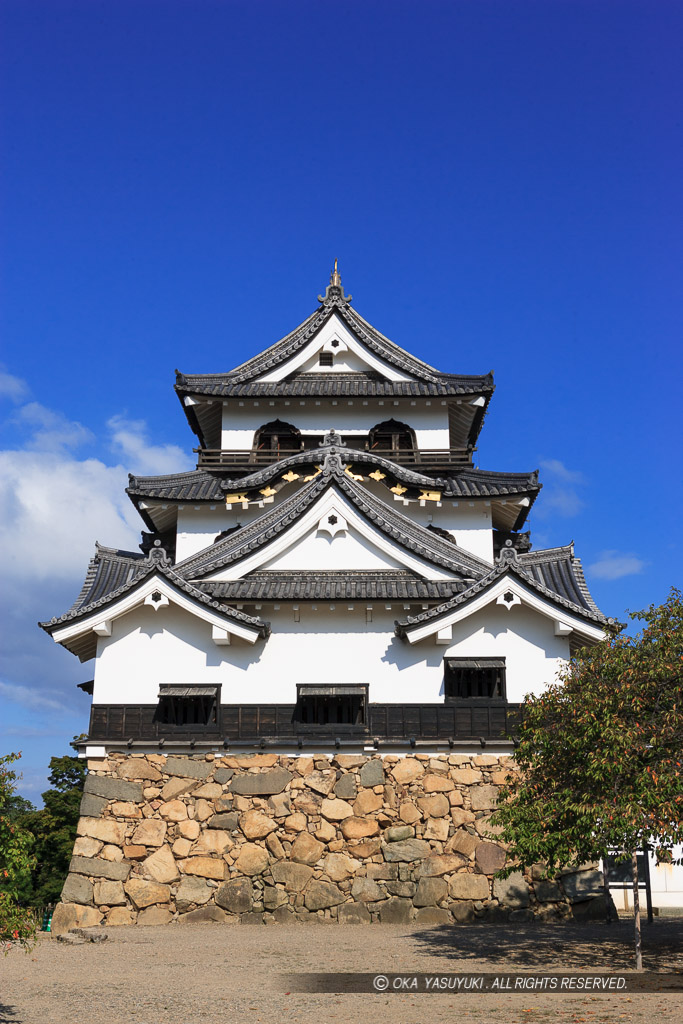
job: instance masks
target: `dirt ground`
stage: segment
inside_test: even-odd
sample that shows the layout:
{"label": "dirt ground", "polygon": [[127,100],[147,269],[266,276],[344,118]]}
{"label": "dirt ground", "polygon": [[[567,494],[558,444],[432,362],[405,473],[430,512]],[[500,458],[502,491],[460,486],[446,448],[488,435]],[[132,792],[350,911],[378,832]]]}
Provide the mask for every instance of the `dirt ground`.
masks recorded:
{"label": "dirt ground", "polygon": [[[682,1024],[683,994],[612,994],[480,993],[297,993],[284,975],[310,971],[392,973],[407,972],[546,971],[631,971],[633,959],[631,926],[622,922],[612,925],[434,927],[420,930],[397,926],[275,925],[268,927],[209,925],[109,929],[106,943],[67,946],[44,934],[30,955],[14,949],[0,961],[0,1024],[203,1024],[207,1022],[286,1022],[293,1024],[428,1024],[461,1019],[506,1024],[542,1021],[563,1024],[626,1024],[656,1020],[658,1024]],[[663,919],[644,926],[644,969],[659,972],[683,972],[683,919]]]}

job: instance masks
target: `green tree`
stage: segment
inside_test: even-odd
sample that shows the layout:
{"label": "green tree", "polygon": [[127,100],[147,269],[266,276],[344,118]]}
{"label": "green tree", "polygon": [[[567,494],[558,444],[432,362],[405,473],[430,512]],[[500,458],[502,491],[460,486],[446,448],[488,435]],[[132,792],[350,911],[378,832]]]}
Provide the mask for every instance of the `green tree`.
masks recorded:
{"label": "green tree", "polygon": [[14,807],[17,774],[8,766],[19,759],[20,754],[12,753],[0,757],[0,943],[6,952],[13,943],[19,943],[29,950],[34,942],[37,925],[35,916],[30,909],[19,902],[21,889],[25,886],[34,862],[31,853],[32,840],[30,835],[19,823],[15,814],[10,813]]}
{"label": "green tree", "polygon": [[32,834],[36,862],[32,873],[30,901],[35,907],[58,901],[72,854],[86,770],[85,761],[69,755],[51,758],[48,780],[53,787],[42,794],[44,805],[42,809],[29,811],[20,816],[21,825]]}
{"label": "green tree", "polygon": [[549,878],[563,866],[573,866],[619,851],[631,859],[634,876],[634,909],[637,969],[642,966],[636,852],[646,843],[664,851],[683,839],[683,791],[680,766],[683,760],[683,603],[680,591],[673,589],[664,605],[631,614],[630,618],[644,620],[645,628],[634,637],[627,636],[621,626],[610,630],[602,644],[581,650],[561,674],[560,681],[538,697],[527,697],[516,759],[521,771],[501,793],[502,801],[494,817],[517,865],[546,864]]}

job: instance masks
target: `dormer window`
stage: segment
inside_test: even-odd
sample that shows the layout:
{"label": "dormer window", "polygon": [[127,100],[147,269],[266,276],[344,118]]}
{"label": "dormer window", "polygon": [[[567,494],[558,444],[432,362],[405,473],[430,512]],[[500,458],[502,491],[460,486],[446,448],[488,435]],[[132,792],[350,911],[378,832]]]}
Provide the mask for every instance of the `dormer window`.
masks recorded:
{"label": "dormer window", "polygon": [[444,661],[444,696],[446,702],[474,699],[504,699],[506,695],[505,682],[505,658],[454,658],[446,657]]}
{"label": "dormer window", "polygon": [[330,367],[334,365],[334,354],[331,352],[323,352],[325,351],[319,353],[319,365],[322,366]]}

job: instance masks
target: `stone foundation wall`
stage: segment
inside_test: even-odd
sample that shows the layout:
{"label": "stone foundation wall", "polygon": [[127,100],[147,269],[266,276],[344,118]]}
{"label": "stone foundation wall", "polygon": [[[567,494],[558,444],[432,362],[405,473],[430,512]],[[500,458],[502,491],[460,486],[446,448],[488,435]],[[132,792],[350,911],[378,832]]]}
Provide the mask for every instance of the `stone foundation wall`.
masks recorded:
{"label": "stone foundation wall", "polygon": [[506,862],[506,851],[489,822],[501,786],[514,765],[512,757],[450,755],[374,756],[347,755],[289,757],[263,753],[243,756],[110,755],[106,760],[89,761],[78,831],[68,876],[51,927],[56,934],[77,926],[213,921],[231,923],[318,921],[438,924],[482,920],[562,919],[603,913],[602,875],[593,867],[565,874],[557,881],[541,880],[541,867],[500,880],[493,876]]}

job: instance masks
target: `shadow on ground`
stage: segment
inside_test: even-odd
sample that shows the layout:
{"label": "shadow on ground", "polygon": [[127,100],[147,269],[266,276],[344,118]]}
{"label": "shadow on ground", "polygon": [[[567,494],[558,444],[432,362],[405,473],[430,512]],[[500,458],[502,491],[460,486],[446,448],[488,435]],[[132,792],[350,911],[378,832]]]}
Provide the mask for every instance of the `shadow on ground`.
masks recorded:
{"label": "shadow on ground", "polygon": [[[464,961],[486,961],[493,969],[514,970],[533,970],[550,968],[557,970],[621,971],[634,969],[634,931],[632,921],[610,924],[541,926],[537,925],[481,925],[456,927],[442,926],[414,933],[414,938],[425,951],[443,958]],[[643,966],[646,971],[683,971],[683,919],[661,921],[656,919],[651,925],[644,923],[642,931]]]}
{"label": "shadow on ground", "polygon": [[17,1014],[14,1007],[12,1006],[0,1003],[0,1024],[23,1024],[23,1020]]}

